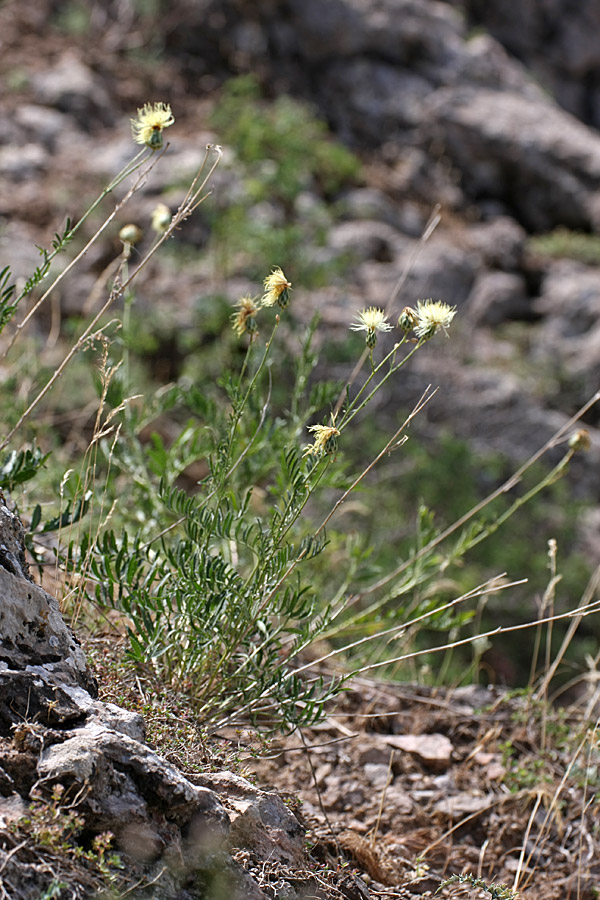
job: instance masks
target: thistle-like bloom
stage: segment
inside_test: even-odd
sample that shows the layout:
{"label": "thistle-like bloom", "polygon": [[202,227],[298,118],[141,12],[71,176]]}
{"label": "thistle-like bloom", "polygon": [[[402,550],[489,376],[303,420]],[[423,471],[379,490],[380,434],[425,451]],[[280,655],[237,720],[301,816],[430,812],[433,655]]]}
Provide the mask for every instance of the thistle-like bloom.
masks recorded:
{"label": "thistle-like bloom", "polygon": [[314,444],[307,446],[303,455],[329,455],[333,453],[337,450],[337,439],[340,433],[338,429],[333,426],[319,425],[308,426],[308,431],[315,433]]}
{"label": "thistle-like bloom", "polygon": [[451,323],[456,313],[456,307],[451,307],[446,303],[439,301],[426,300],[424,301],[418,301],[415,312],[416,320],[414,331],[417,337],[421,340],[428,340],[436,333],[441,330],[447,334],[447,330]]}
{"label": "thistle-like bloom", "polygon": [[137,119],[131,119],[132,135],[136,143],[148,146],[153,150],[161,149],[163,142],[163,129],[172,125],[175,121],[169,104],[159,102],[154,104],[146,103],[142,108],[138,108],[138,114]]}
{"label": "thistle-like bloom", "polygon": [[376,344],[378,331],[385,332],[390,331],[393,327],[387,322],[385,313],[380,309],[373,307],[361,310],[356,317],[358,321],[350,325],[350,329],[356,331],[366,331],[366,343],[368,347],[372,349]]}
{"label": "thistle-like bloom", "polygon": [[280,267],[274,267],[270,275],[265,278],[264,283],[265,291],[261,299],[261,306],[270,307],[276,304],[281,308],[286,308],[289,303],[289,292],[292,283],[288,281]]}
{"label": "thistle-like bloom", "polygon": [[151,226],[154,231],[160,234],[165,233],[172,221],[172,215],[170,209],[163,203],[159,203],[152,212]]}
{"label": "thistle-like bloom", "polygon": [[259,309],[253,298],[246,296],[240,299],[237,303],[238,311],[233,313],[231,317],[232,322],[232,326],[237,336],[240,337],[245,333],[249,333],[251,336],[257,334],[256,314],[258,313]]}

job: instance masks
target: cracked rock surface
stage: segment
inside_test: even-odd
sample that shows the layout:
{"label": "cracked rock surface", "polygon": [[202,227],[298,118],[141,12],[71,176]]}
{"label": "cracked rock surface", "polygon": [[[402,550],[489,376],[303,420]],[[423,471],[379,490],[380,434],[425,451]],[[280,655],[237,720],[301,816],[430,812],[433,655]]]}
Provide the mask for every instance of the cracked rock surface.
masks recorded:
{"label": "cracked rock surface", "polygon": [[[26,814],[31,801],[62,804],[82,816],[88,834],[112,833],[117,849],[140,875],[140,883],[155,881],[154,898],[215,896],[223,889],[232,900],[266,896],[230,853],[248,847],[256,857],[300,865],[303,858],[304,830],[278,795],[256,789],[244,779],[229,773],[203,774],[193,783],[146,744],[142,716],[96,699],[97,689],[78,641],[63,620],[56,600],[34,583],[26,565],[22,525],[4,503],[0,507],[0,830]],[[33,871],[17,877],[24,890],[17,897],[27,900],[47,886]],[[0,865],[9,879],[19,860],[0,848]],[[199,893],[181,893],[182,886],[192,879]]]}

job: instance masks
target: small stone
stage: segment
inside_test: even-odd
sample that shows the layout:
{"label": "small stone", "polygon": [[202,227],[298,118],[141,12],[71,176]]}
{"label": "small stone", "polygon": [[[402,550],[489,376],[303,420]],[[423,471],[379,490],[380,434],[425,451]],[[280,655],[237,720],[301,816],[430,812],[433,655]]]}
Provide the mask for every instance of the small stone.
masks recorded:
{"label": "small stone", "polygon": [[26,815],[28,807],[19,794],[13,792],[7,797],[0,797],[0,828],[5,829],[10,823],[15,822]]}
{"label": "small stone", "polygon": [[497,271],[485,271],[478,276],[468,299],[465,312],[474,324],[489,326],[496,326],[507,320],[525,320],[532,317],[532,307],[528,296],[525,280],[522,276],[512,273]]}
{"label": "small stone", "polygon": [[367,779],[377,790],[385,787],[389,778],[393,777],[388,766],[368,763],[364,767],[364,772]]}
{"label": "small stone", "polygon": [[228,812],[231,825],[229,843],[231,847],[251,849],[262,860],[275,859],[287,865],[300,866],[304,858],[304,830],[296,818],[277,793],[260,790],[245,779],[230,772],[197,775],[195,780],[220,796]]}
{"label": "small stone", "polygon": [[435,733],[431,734],[386,735],[381,738],[389,745],[412,755],[431,768],[440,770],[449,767],[453,746],[449,739],[443,735]]}
{"label": "small stone", "polygon": [[438,801],[435,805],[435,811],[443,814],[455,820],[471,814],[480,812],[494,802],[493,795],[482,796],[467,792],[460,792],[452,796],[447,796]]}
{"label": "small stone", "polygon": [[7,146],[0,148],[0,175],[15,181],[25,181],[39,175],[47,162],[47,154],[43,148],[37,144],[30,143],[20,147]]}

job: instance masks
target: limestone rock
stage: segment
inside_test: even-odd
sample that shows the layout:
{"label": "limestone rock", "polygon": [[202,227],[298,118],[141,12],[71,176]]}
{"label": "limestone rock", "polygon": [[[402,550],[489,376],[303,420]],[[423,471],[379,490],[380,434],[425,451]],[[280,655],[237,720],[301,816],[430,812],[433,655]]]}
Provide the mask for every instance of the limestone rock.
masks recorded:
{"label": "limestone rock", "polygon": [[497,802],[495,795],[479,795],[466,791],[456,793],[443,798],[435,806],[435,811],[449,817],[454,820],[462,819],[464,817],[482,811],[491,804]]}
{"label": "limestone rock", "polygon": [[15,115],[16,122],[24,129],[29,140],[41,142],[47,150],[53,150],[60,135],[69,129],[69,121],[67,116],[55,109],[36,104],[25,104],[17,108]]}
{"label": "limestone rock", "polygon": [[199,817],[210,821],[211,831],[220,836],[228,831],[228,819],[222,805],[214,793],[204,788],[194,786],[173,766],[164,760],[146,746],[122,733],[115,732],[95,722],[91,722],[73,733],[66,741],[51,747],[41,753],[37,768],[39,778],[38,790],[59,783],[74,795],[82,793],[82,807],[89,825],[99,830],[114,829],[145,818],[150,808],[158,810],[170,821],[186,824]]}
{"label": "limestone rock", "polygon": [[60,615],[57,601],[38,586],[13,574],[0,566],[0,661],[12,669],[24,669],[29,666],[46,666],[49,673],[63,673],[75,682],[90,684],[85,658],[80,646]]}
{"label": "limestone rock", "polygon": [[481,254],[482,262],[484,266],[506,271],[514,271],[520,269],[523,259],[527,236],[525,231],[515,220],[508,216],[499,216],[485,222],[480,222],[472,226],[467,230],[466,239],[469,246]]}
{"label": "limestone rock", "polygon": [[600,126],[600,86],[596,77],[600,62],[600,51],[597,38],[600,27],[600,6],[596,0],[580,0],[575,5],[566,0],[554,0],[550,3],[533,0],[524,0],[518,4],[490,3],[485,0],[452,0],[453,5],[463,9],[471,26],[483,26],[517,58],[531,69],[545,89],[550,91],[561,105],[570,112],[586,120],[596,128]]}
{"label": "limestone rock", "polygon": [[102,83],[93,72],[76,54],[72,53],[64,56],[52,69],[33,74],[32,83],[36,101],[72,115],[83,125],[88,127],[99,119],[108,125],[112,118],[110,99]]}
{"label": "limestone rock", "polygon": [[453,749],[452,742],[443,734],[407,734],[405,735],[386,735],[382,737],[386,744],[415,756],[423,763],[436,770],[443,770],[449,766]]}
{"label": "limestone rock", "polygon": [[370,259],[386,262],[393,260],[409,243],[397,230],[382,222],[366,220],[355,220],[341,223],[331,229],[328,236],[328,245],[338,254],[344,254],[357,262]]}
{"label": "limestone rock", "polygon": [[[479,261],[476,255],[440,234],[435,236],[427,243],[421,246],[411,268],[403,289],[403,303],[414,305],[417,299],[425,299],[442,300],[447,303],[461,307],[467,299],[473,285]],[[407,266],[412,256],[412,251],[406,253],[402,262]],[[398,269],[402,272],[402,263]]]}
{"label": "limestone rock", "polygon": [[[61,680],[94,690],[94,682],[89,672],[82,649],[60,614],[57,601],[31,580],[25,557],[23,531],[19,521],[4,503],[0,503],[0,669],[26,670],[30,667],[44,667],[44,673],[40,673],[42,682],[46,684],[49,678],[57,683]],[[30,680],[30,676],[23,676],[19,683]],[[0,719],[4,701],[0,698]],[[12,714],[7,712],[9,720]]]}
{"label": "limestone rock", "polygon": [[336,204],[336,212],[345,220],[370,220],[382,222],[411,237],[420,237],[423,231],[425,221],[422,210],[409,201],[399,203],[394,201],[381,189],[364,187],[350,190],[343,194]]}
{"label": "limestone rock", "polygon": [[277,794],[260,790],[246,780],[229,772],[195,776],[195,781],[214,791],[222,798],[231,822],[229,842],[232,847],[252,849],[260,860],[274,859],[290,866],[301,866],[304,855],[304,830],[294,815]]}
{"label": "limestone rock", "polygon": [[461,172],[463,187],[470,196],[486,196],[502,201],[528,229],[536,231],[550,230],[558,224],[578,230],[600,225],[600,137],[549,102],[533,102],[518,93],[461,87],[438,90],[427,102],[427,132],[433,140],[441,141],[454,164]]}
{"label": "limestone rock", "polygon": [[22,524],[17,516],[9,510],[3,498],[0,498],[0,566],[12,574],[20,578],[25,579],[33,583],[26,558],[25,547],[25,533]]}
{"label": "limestone rock", "polygon": [[516,273],[493,271],[486,271],[478,275],[466,305],[465,313],[469,318],[471,324],[477,324],[489,326],[495,326],[506,320],[532,318],[532,310],[524,278]]}
{"label": "limestone rock", "polygon": [[17,147],[8,146],[0,148],[0,175],[13,181],[21,182],[32,178],[40,173],[45,168],[46,156],[44,149],[35,143],[29,143],[23,146]]}

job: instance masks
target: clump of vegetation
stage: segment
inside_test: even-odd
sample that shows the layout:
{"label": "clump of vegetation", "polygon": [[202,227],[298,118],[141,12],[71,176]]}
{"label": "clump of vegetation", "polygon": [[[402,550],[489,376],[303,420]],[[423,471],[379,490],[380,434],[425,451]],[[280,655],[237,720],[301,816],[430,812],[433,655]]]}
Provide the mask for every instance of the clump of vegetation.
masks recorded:
{"label": "clump of vegetation", "polygon": [[118,897],[131,884],[120,857],[112,848],[113,836],[109,831],[87,838],[84,818],[65,799],[63,786],[57,783],[48,799],[36,798],[22,817],[8,823],[0,836],[0,843],[5,853],[3,865],[2,884],[6,896],[22,896],[21,890],[39,891],[40,900],[49,900],[66,896],[81,898],[92,896]]}
{"label": "clump of vegetation", "polygon": [[458,883],[462,885],[468,884],[490,895],[493,900],[516,900],[518,894],[505,885],[492,882],[487,882],[483,879],[477,877],[470,873],[456,874],[442,882],[436,893],[452,884]]}
{"label": "clump of vegetation", "polygon": [[[137,310],[136,286],[145,270],[206,200],[210,181],[223,156],[220,146],[211,146],[174,214],[161,199],[145,228],[154,236],[149,247],[140,241],[140,226],[123,219],[127,203],[154,166],[169,164],[162,133],[174,123],[171,108],[161,102],[143,105],[132,125],[139,151],[77,222],[68,222],[21,287],[5,265],[0,274],[1,353],[9,365],[22,351],[27,325],[107,227],[119,224],[120,250],[105,270],[101,309],[70,323],[69,343],[56,367],[44,370],[30,352],[31,391],[13,401],[18,369],[5,381],[6,431],[1,443],[0,485],[27,525],[29,550],[42,572],[52,571],[73,626],[112,628],[128,651],[128,678],[114,678],[112,699],[133,705],[150,718],[151,736],[184,763],[212,764],[206,734],[252,720],[264,733],[315,724],[353,675],[375,672],[441,682],[477,679],[484,652],[498,635],[534,631],[529,677],[546,707],[550,687],[580,621],[598,609],[593,578],[578,601],[562,609],[555,600],[561,573],[574,592],[582,573],[558,572],[556,546],[540,566],[528,540],[545,516],[539,499],[558,491],[571,459],[589,443],[584,428],[571,432],[585,408],[515,473],[507,474],[496,460],[476,467],[466,449],[448,438],[434,453],[407,449],[408,429],[433,395],[429,390],[385,432],[372,410],[412,356],[461,328],[460,315],[441,300],[414,297],[407,308],[367,307],[349,315],[342,351],[327,338],[327,352],[346,363],[337,381],[328,381],[319,369],[320,321],[297,314],[304,293],[332,271],[315,268],[303,247],[323,236],[331,215],[326,201],[361,175],[358,160],[333,141],[307,108],[286,98],[265,104],[252,80],[241,78],[227,87],[213,122],[244,168],[242,197],[208,215],[219,254],[226,244],[243,254],[256,286],[232,304],[222,296],[203,297],[203,345],[194,344],[189,332],[177,335],[196,368],[182,368],[169,379],[140,382],[140,361],[151,346],[146,311]],[[59,788],[48,805],[37,800],[4,846],[16,861],[35,864],[37,850],[78,866],[92,891],[100,881],[122,890],[120,862],[107,834],[88,839],[76,810],[64,808]],[[518,795],[536,790],[538,807],[546,786],[545,769],[571,751],[568,776],[596,790],[598,765],[590,742],[574,748],[543,719],[541,754],[527,755],[512,737],[503,742],[504,786]],[[67,456],[51,426],[40,415],[77,363],[79,378],[96,389],[92,426],[82,435],[83,453]],[[518,587],[506,574],[537,567],[538,617],[517,618]],[[72,241],[111,191],[125,181],[131,186],[80,251]],[[445,884],[466,883],[502,900],[516,896],[510,888],[470,875],[452,875]],[[43,894],[58,897],[71,873],[63,864]],[[563,442],[563,454],[550,469],[537,467],[544,451]],[[55,256],[69,249],[73,259],[57,277],[52,272]],[[252,214],[262,202],[277,214],[261,225]],[[50,486],[59,503],[38,500],[39,485]],[[559,647],[554,624],[562,618],[571,624]],[[398,464],[391,477],[377,481],[385,460]],[[498,619],[486,627],[485,606],[499,606]],[[557,788],[550,807],[555,814],[566,779]],[[235,747],[228,750],[228,765],[240,766]],[[308,193],[312,199],[308,217],[299,212]]]}
{"label": "clump of vegetation", "polygon": [[325,283],[335,269],[334,263],[315,263],[314,254],[307,248],[324,244],[328,227],[332,221],[332,199],[345,186],[361,179],[361,164],[357,157],[329,135],[327,127],[306,105],[288,96],[282,96],[270,103],[263,100],[256,78],[246,75],[228,81],[212,116],[212,124],[221,140],[230,148],[242,173],[240,189],[222,207],[217,203],[211,216],[213,240],[222,267],[227,269],[234,255],[242,252],[251,275],[257,279],[272,259],[285,260],[288,268],[308,287]]}
{"label": "clump of vegetation", "polygon": [[[430,400],[429,390],[389,435],[378,434],[369,417],[373,402],[428,341],[445,339],[461,321],[443,300],[417,299],[402,310],[371,307],[359,310],[348,324],[355,367],[341,383],[331,383],[318,376],[315,340],[320,320],[299,327],[293,312],[304,283],[273,259],[259,289],[240,298],[222,319],[228,334],[216,327],[214,338],[227,344],[220,371],[203,378],[181,377],[152,391],[138,391],[133,355],[135,283],[147,265],[206,199],[207,186],[223,155],[219,146],[209,146],[203,163],[174,214],[161,202],[152,217],[153,244],[138,253],[140,227],[132,222],[120,227],[122,251],[107,270],[106,301],[80,328],[63,359],[15,418],[1,445],[8,453],[2,469],[5,488],[14,496],[51,461],[51,451],[23,443],[34,413],[77,356],[95,359],[98,400],[92,435],[78,471],[60,472],[61,509],[48,513],[41,504],[21,509],[29,519],[31,547],[42,566],[48,534],[55,535],[54,554],[65,581],[64,606],[76,623],[83,613],[107,615],[129,639],[129,653],[141,668],[185,694],[206,730],[250,719],[265,727],[288,729],[316,721],[353,671],[399,671],[410,660],[488,638],[463,632],[482,601],[510,586],[504,576],[466,585],[451,576],[467,556],[564,473],[574,453],[583,448],[583,438],[568,445],[561,460],[501,507],[491,506],[519,483],[534,459],[452,523],[439,525],[423,506],[414,534],[408,535],[395,559],[378,556],[360,530],[348,533],[337,523],[345,506],[360,492],[383,459],[402,453],[410,424]],[[327,139],[323,126],[293,101],[281,99],[269,107],[258,102],[255,83],[245,79],[230,86],[215,119],[254,174],[251,202],[268,198],[293,217],[293,204],[310,183],[319,179],[324,197],[358,172],[355,158]],[[119,213],[152,167],[164,163],[163,131],[175,122],[169,105],[156,103],[140,107],[131,132],[141,148],[77,223],[67,227],[20,294],[13,288],[8,267],[4,270],[2,322],[8,330],[5,355],[57,284]],[[50,279],[51,263],[106,195],[126,178],[133,184],[88,243],[37,299],[19,325],[12,324],[23,299]],[[360,432],[372,455],[353,469],[351,448]],[[434,647],[423,646],[422,636],[432,632],[452,638]],[[317,666],[304,655],[318,641],[324,642]],[[325,677],[323,667],[343,659],[347,663]],[[158,425],[169,419],[168,436]]]}
{"label": "clump of vegetation", "polygon": [[552,259],[561,258],[573,259],[588,265],[596,266],[600,264],[600,237],[594,234],[572,231],[565,228],[558,228],[549,233],[531,236],[527,245],[530,252],[538,256],[552,258]]}

